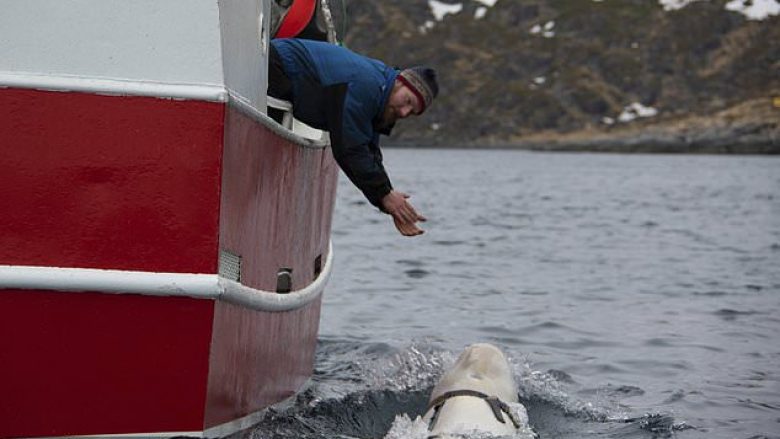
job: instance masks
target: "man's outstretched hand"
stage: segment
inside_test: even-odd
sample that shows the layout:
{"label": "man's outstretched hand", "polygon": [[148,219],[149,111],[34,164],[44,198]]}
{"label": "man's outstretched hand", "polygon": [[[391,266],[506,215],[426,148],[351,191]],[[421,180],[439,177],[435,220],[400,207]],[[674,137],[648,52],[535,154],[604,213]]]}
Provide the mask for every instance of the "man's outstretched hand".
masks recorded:
{"label": "man's outstretched hand", "polygon": [[393,218],[395,226],[400,233],[405,236],[416,236],[425,232],[418,227],[416,223],[426,221],[426,218],[419,214],[411,204],[407,200],[410,196],[404,193],[392,190],[382,198],[382,204],[384,208]]}

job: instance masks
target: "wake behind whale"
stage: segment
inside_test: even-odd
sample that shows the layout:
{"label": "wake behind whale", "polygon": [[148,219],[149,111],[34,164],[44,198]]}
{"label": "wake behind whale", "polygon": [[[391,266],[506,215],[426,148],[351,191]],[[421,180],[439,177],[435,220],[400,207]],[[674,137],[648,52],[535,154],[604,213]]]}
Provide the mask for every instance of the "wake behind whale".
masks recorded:
{"label": "wake behind whale", "polygon": [[[423,419],[436,386],[453,367],[460,350],[452,351],[427,342],[418,342],[408,346],[397,347],[382,343],[370,343],[323,338],[320,342],[313,380],[288,405],[270,410],[256,426],[230,437],[231,439],[426,439],[431,435],[428,424]],[[578,392],[576,383],[561,372],[535,370],[516,353],[505,351],[519,395],[519,402],[527,410],[528,421],[540,438],[581,439],[583,435],[624,439],[660,439],[676,437],[678,431],[690,427],[665,414],[652,413],[629,417],[616,405],[606,405],[600,400],[582,400],[573,395]],[[471,432],[462,436],[467,439],[496,438],[496,434]],[[529,439],[528,431],[519,429],[512,434],[498,437],[518,439]],[[474,402],[485,403],[475,398]]]}

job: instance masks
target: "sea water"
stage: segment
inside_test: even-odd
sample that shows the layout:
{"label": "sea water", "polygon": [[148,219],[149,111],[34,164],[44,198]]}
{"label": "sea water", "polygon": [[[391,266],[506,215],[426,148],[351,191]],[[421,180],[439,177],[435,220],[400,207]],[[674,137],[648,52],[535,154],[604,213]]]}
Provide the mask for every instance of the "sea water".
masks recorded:
{"label": "sea water", "polygon": [[243,434],[256,438],[341,438],[424,437],[414,419],[423,412],[433,383],[468,343],[489,342],[503,348],[514,366],[519,393],[534,428],[542,438],[780,438],[780,156],[635,155],[572,153],[538,153],[504,150],[387,149],[384,161],[396,189],[411,194],[411,201],[427,219],[423,236],[408,239],[397,234],[389,217],[372,208],[342,175],[332,234],[336,267],[324,298],[315,376],[289,408],[270,411],[263,423]]}

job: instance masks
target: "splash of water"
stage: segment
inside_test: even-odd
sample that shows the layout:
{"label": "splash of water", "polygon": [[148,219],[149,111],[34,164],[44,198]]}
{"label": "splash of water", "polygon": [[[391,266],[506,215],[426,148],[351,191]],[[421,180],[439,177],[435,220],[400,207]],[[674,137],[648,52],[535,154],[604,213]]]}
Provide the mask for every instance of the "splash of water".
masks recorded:
{"label": "splash of water", "polygon": [[432,387],[439,379],[445,369],[453,364],[456,358],[453,353],[422,342],[416,342],[407,348],[401,350],[391,358],[389,362],[385,359],[364,369],[366,374],[365,378],[371,389],[388,389],[396,391],[412,391]]}

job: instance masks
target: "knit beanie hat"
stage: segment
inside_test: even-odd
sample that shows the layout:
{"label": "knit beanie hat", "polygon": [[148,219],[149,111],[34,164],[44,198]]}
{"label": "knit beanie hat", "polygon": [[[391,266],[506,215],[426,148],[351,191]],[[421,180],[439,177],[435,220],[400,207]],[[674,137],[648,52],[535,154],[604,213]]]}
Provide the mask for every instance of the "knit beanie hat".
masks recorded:
{"label": "knit beanie hat", "polygon": [[438,93],[438,86],[436,78],[436,72],[432,68],[420,66],[416,66],[402,70],[397,78],[412,91],[416,96],[421,104],[421,108],[419,114],[423,113],[430,105]]}

